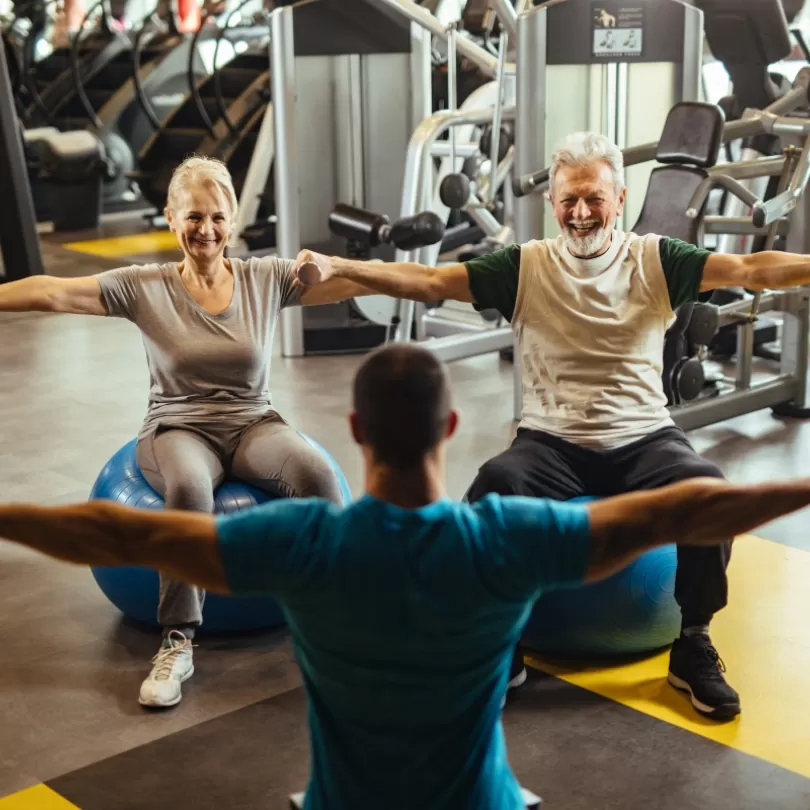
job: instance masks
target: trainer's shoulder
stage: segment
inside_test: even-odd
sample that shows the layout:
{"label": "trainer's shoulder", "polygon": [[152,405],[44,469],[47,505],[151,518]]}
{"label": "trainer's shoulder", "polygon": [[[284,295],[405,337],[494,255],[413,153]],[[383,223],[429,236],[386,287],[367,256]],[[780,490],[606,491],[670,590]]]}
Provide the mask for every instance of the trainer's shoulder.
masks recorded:
{"label": "trainer's shoulder", "polygon": [[532,530],[546,529],[553,532],[558,530],[572,518],[576,519],[588,515],[588,508],[585,501],[559,501],[554,499],[514,495],[488,494],[471,506],[474,518],[494,529],[507,533],[524,531],[528,528]]}

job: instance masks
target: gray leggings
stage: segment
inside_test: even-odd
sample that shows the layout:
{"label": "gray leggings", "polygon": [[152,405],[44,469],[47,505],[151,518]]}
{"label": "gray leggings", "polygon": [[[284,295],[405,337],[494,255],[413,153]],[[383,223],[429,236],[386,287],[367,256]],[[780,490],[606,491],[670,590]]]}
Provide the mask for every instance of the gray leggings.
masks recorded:
{"label": "gray leggings", "polygon": [[[137,447],[137,462],[146,480],[163,498],[167,508],[212,513],[214,506],[214,490],[226,477],[237,479],[270,493],[284,497],[321,497],[341,504],[343,500],[337,477],[325,458],[279,416],[273,413],[251,420],[229,419],[216,422],[161,428],[139,441]],[[165,635],[174,628],[191,638],[201,624],[205,593],[202,589],[169,579],[161,574],[158,619]]]}

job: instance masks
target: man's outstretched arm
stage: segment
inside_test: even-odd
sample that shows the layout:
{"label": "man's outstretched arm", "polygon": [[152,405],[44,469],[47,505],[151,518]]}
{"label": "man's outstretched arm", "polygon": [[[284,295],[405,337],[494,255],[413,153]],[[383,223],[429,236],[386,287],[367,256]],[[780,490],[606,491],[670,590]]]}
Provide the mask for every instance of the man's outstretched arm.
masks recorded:
{"label": "man's outstretched arm", "polygon": [[397,298],[426,302],[445,300],[454,300],[471,303],[473,299],[466,266],[462,264],[454,264],[438,268],[415,263],[361,261],[337,257],[330,257],[304,249],[297,257],[293,269],[296,274],[302,265],[313,262],[320,268],[319,283],[305,287],[301,297],[302,304],[323,303],[324,295],[319,290],[321,284],[326,289],[336,284],[336,279],[353,282],[368,291]]}
{"label": "man's outstretched arm", "polygon": [[749,532],[766,523],[810,505],[810,479],[801,479],[779,483],[751,484],[734,484],[717,478],[697,478],[650,491],[630,493],[587,504],[590,515],[590,545],[585,581],[594,581],[604,578],[626,566],[642,553],[652,547],[671,544],[702,546],[717,545],[735,536]]}
{"label": "man's outstretched arm", "polygon": [[202,587],[213,592],[228,593],[229,589],[220,556],[215,518],[206,514],[172,510],[144,510],[123,506],[107,501],[93,501],[85,504],[54,507],[23,505],[0,506],[0,537],[70,563],[94,566],[142,566],[162,571],[177,580]]}
{"label": "man's outstretched arm", "polygon": [[779,251],[763,251],[756,253],[742,255],[730,254],[713,254],[707,258],[704,269],[700,289],[704,291],[727,287],[741,287],[751,290],[782,289],[810,284],[810,256]]}

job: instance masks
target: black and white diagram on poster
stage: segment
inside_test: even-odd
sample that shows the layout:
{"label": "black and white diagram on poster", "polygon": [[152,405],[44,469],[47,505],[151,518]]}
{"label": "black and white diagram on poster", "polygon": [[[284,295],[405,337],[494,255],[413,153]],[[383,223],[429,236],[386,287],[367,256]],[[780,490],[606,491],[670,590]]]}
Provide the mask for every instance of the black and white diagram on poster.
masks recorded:
{"label": "black and white diagram on poster", "polygon": [[643,47],[644,7],[640,2],[633,3],[626,0],[592,0],[591,6],[592,22],[592,49],[594,57],[612,58],[621,57],[638,57],[642,55]]}

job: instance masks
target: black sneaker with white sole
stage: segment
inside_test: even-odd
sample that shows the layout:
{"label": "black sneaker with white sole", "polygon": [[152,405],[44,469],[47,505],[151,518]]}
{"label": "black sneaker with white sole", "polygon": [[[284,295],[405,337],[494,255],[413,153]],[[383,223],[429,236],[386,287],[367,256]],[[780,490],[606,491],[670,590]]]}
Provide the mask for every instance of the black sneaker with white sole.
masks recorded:
{"label": "black sneaker with white sole", "polygon": [[726,681],[724,675],[726,668],[710,639],[707,635],[698,634],[693,636],[681,636],[675,640],[671,651],[668,681],[675,688],[689,694],[695,710],[702,715],[713,719],[728,720],[739,714],[741,710],[739,695]]}

